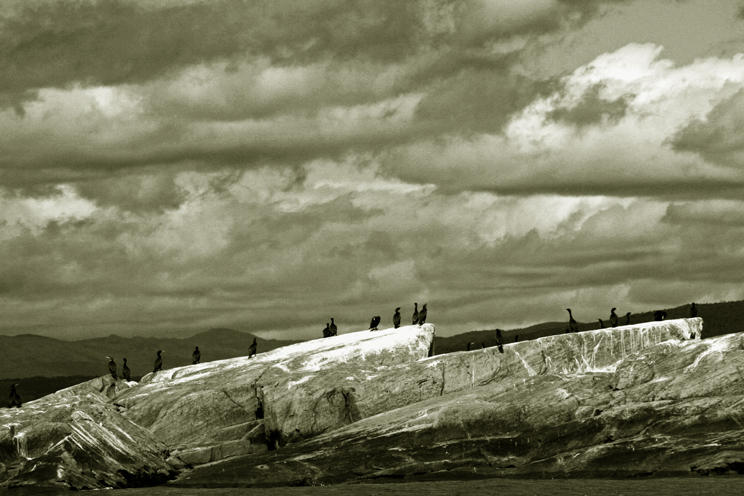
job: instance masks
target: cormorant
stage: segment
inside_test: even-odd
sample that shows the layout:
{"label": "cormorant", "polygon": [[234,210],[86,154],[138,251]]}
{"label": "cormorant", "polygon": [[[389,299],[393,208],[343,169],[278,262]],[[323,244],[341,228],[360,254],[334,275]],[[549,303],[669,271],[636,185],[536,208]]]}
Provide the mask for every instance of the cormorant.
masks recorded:
{"label": "cormorant", "polygon": [[663,310],[658,310],[654,312],[654,320],[657,321],[664,321],[667,315],[667,312]]}
{"label": "cormorant", "polygon": [[331,325],[327,322],[325,327],[323,330],[323,337],[325,338],[330,337],[330,330],[329,325]]}
{"label": "cormorant", "polygon": [[127,358],[123,358],[122,374],[123,378],[127,381],[131,381],[131,372],[127,364]]}
{"label": "cormorant", "polygon": [[503,337],[502,332],[500,329],[496,329],[496,337],[498,349],[500,353],[504,353],[503,344]]}
{"label": "cormorant", "polygon": [[9,401],[9,407],[11,408],[16,407],[20,408],[22,405],[21,398],[16,389],[19,384],[11,384],[10,388]]}
{"label": "cormorant", "polygon": [[698,311],[695,303],[693,302],[690,307],[690,317],[693,318],[698,316]]}
{"label": "cormorant", "polygon": [[118,379],[117,374],[117,366],[114,360],[111,356],[105,356],[108,360],[108,369],[113,379],[116,380]]}
{"label": "cormorant", "polygon": [[330,332],[330,336],[336,336],[337,334],[337,327],[334,321],[334,319],[335,318],[331,317],[331,323],[329,328]]}
{"label": "cormorant", "polygon": [[412,317],[412,324],[415,325],[418,323],[419,318],[418,305],[416,301],[414,304],[414,311]]}
{"label": "cormorant", "polygon": [[574,318],[572,314],[572,309],[568,308],[566,309],[569,314],[569,327],[568,332],[578,332],[578,329],[577,322]]}
{"label": "cormorant", "polygon": [[401,320],[400,307],[396,307],[395,312],[393,318],[394,328],[396,328],[396,329],[400,327]]}
{"label": "cormorant", "polygon": [[617,327],[618,323],[618,317],[616,313],[615,314],[616,306],[611,309],[610,319],[610,323],[612,327]]}
{"label": "cormorant", "polygon": [[625,315],[626,319],[625,324],[627,325],[631,324],[630,323],[631,312],[627,312]]}
{"label": "cormorant", "polygon": [[158,350],[156,359],[155,359],[153,372],[156,373],[162,370],[163,366],[162,354],[162,350]]}
{"label": "cormorant", "polygon": [[381,318],[380,316],[373,316],[371,320],[369,330],[374,331],[378,330],[378,325],[380,324]]}
{"label": "cormorant", "polygon": [[249,358],[250,358],[256,355],[257,351],[257,338],[254,337],[253,341],[249,348]]}
{"label": "cormorant", "polygon": [[427,305],[425,302],[422,307],[418,314],[418,325],[422,325],[425,323],[427,315]]}
{"label": "cormorant", "polygon": [[601,328],[605,328],[605,325],[601,318],[598,319],[600,327]]}
{"label": "cormorant", "polygon": [[197,345],[192,353],[192,364],[197,364],[200,362],[201,354],[198,346]]}

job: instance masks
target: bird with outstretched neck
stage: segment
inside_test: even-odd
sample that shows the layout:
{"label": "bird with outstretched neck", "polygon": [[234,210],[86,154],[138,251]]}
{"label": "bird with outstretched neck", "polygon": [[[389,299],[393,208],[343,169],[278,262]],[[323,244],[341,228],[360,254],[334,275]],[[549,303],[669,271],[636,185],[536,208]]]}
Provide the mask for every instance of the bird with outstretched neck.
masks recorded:
{"label": "bird with outstretched neck", "polygon": [[192,364],[196,364],[200,363],[201,355],[200,351],[198,346],[197,345],[192,353]]}
{"label": "bird with outstretched neck", "polygon": [[422,325],[426,322],[427,314],[427,305],[425,302],[419,312],[418,317],[418,326]]}
{"label": "bird with outstretched neck", "polygon": [[123,378],[127,381],[131,381],[131,372],[127,364],[127,358],[123,358],[122,374]]}
{"label": "bird with outstretched neck", "polygon": [[569,329],[568,327],[569,332],[578,332],[578,327],[577,322],[574,318],[572,314],[572,309],[568,308],[566,309],[569,315]]}
{"label": "bird with outstretched neck", "polygon": [[163,366],[163,362],[162,355],[163,351],[161,350],[157,350],[155,362],[154,361],[153,373],[157,373],[157,372],[162,370]]}
{"label": "bird with outstretched neck", "polygon": [[394,328],[396,328],[396,329],[400,327],[401,320],[400,307],[396,307],[393,319]]}

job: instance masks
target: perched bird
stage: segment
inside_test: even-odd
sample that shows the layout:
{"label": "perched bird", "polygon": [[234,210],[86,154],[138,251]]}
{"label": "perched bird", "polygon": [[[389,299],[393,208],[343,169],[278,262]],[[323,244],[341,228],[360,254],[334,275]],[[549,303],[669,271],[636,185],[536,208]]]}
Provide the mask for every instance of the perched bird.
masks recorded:
{"label": "perched bird", "polygon": [[256,355],[257,351],[257,338],[254,337],[253,341],[249,348],[249,358],[250,358]]}
{"label": "perched bird", "polygon": [[127,381],[131,381],[131,372],[127,364],[127,358],[123,358],[122,374],[123,378]]}
{"label": "perched bird", "polygon": [[414,304],[414,311],[412,317],[412,324],[415,325],[418,323],[419,318],[418,305],[416,301]]}
{"label": "perched bird", "polygon": [[630,323],[631,312],[627,312],[625,315],[626,319],[625,324],[627,325],[631,324]]}
{"label": "perched bird", "polygon": [[667,315],[667,312],[663,310],[658,310],[654,312],[654,320],[657,321],[664,321]]}
{"label": "perched bird", "polygon": [[578,329],[577,322],[574,318],[572,314],[572,309],[568,308],[566,309],[569,314],[569,325],[568,332],[578,332]]}
{"label": "perched bird", "polygon": [[331,317],[331,323],[329,328],[330,332],[330,336],[336,336],[337,334],[337,327],[334,321],[334,319],[335,318]]}
{"label": "perched bird", "polygon": [[600,327],[601,328],[605,328],[605,325],[601,318],[598,319]]}
{"label": "perched bird", "polygon": [[158,350],[156,358],[154,364],[153,372],[156,373],[159,371],[161,371],[163,367],[162,350]]}
{"label": "perched bird", "polygon": [[419,312],[418,317],[418,325],[422,325],[425,323],[427,316],[427,305],[425,302]]}
{"label": "perched bird", "polygon": [[369,330],[374,331],[378,330],[378,325],[380,324],[381,318],[380,316],[373,316],[371,320]]}
{"label": "perched bird", "polygon": [[108,369],[113,379],[116,380],[118,379],[117,374],[117,366],[114,360],[111,356],[105,356],[108,360]]}
{"label": "perched bird", "polygon": [[610,319],[610,323],[612,327],[617,327],[618,323],[618,317],[616,313],[615,312],[616,308],[614,306],[611,310]]}
{"label": "perched bird", "polygon": [[690,317],[693,318],[698,316],[698,311],[695,303],[693,302],[690,307]]}
{"label": "perched bird", "polygon": [[9,399],[9,407],[11,408],[15,407],[20,408],[22,405],[21,398],[16,389],[20,384],[11,384],[10,388]]}
{"label": "perched bird", "polygon": [[323,330],[323,337],[325,338],[330,337],[331,334],[330,333],[329,323],[326,323],[326,325],[324,329]]}
{"label": "perched bird", "polygon": [[192,364],[197,364],[200,362],[201,354],[198,346],[197,345],[192,353]]}
{"label": "perched bird", "polygon": [[503,344],[503,337],[502,332],[500,329],[496,329],[496,336],[497,346],[500,353],[504,353]]}
{"label": "perched bird", "polygon": [[394,328],[396,328],[396,329],[400,327],[401,320],[400,307],[396,307],[393,319]]}

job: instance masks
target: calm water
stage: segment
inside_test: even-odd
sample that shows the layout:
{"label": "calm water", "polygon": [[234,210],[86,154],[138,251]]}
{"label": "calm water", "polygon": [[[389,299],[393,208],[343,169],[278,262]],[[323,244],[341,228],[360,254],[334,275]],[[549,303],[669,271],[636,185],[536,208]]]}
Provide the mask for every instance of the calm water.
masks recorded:
{"label": "calm water", "polygon": [[[423,495],[442,496],[471,496],[514,495],[518,496],[547,495],[565,496],[582,495],[618,496],[629,495],[660,495],[679,496],[712,494],[716,496],[731,495],[744,495],[744,477],[696,477],[692,478],[663,478],[636,480],[587,479],[530,480],[514,479],[493,479],[473,481],[452,481],[339,485],[320,487],[237,488],[203,489],[191,489],[164,487],[103,491],[65,492],[61,494],[136,496],[205,496],[209,495],[224,496],[242,495],[249,496],[397,496]],[[21,491],[11,490],[9,496],[59,494],[59,492],[40,492],[30,488]]]}

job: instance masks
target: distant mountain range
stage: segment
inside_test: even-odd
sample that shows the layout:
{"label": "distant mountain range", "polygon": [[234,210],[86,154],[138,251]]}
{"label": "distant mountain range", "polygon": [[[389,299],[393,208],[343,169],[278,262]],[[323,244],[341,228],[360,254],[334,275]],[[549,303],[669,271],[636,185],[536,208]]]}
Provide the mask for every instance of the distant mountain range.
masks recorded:
{"label": "distant mountain range", "polygon": [[[106,355],[111,355],[121,368],[122,357],[127,357],[133,377],[137,378],[151,371],[157,349],[164,349],[164,367],[168,368],[190,364],[194,346],[199,346],[202,353],[202,362],[247,355],[254,335],[230,329],[216,328],[185,338],[129,337],[112,336],[73,341],[66,341],[34,335],[0,336],[0,394],[4,394],[11,379],[23,378],[26,400],[39,396],[74,383],[71,376],[76,376],[75,382],[107,374]],[[704,320],[704,338],[731,332],[744,331],[744,301],[698,304],[698,313]],[[495,329],[468,332],[449,337],[436,337],[435,348],[437,354],[466,350],[469,342],[476,348],[494,346],[496,342]],[[520,341],[566,332],[567,320],[560,322],[547,322],[524,328],[503,331],[505,342],[510,343],[518,336]],[[259,353],[298,342],[286,340],[267,340],[257,337]],[[668,319],[689,317],[689,305],[666,309]],[[653,320],[653,310],[631,315],[631,324]],[[578,326],[581,331],[600,328],[598,321],[580,322]],[[625,316],[620,314],[620,323],[624,324]],[[603,319],[608,324],[609,317],[605,315]],[[579,319],[586,318],[582,315],[575,316]]]}
{"label": "distant mountain range", "polygon": [[[0,336],[0,349],[2,353],[0,360],[0,378],[14,378],[74,376],[100,376],[108,373],[106,355],[112,355],[120,369],[125,356],[134,378],[152,371],[157,349],[163,350],[164,369],[190,364],[193,348],[199,346],[203,362],[248,355],[254,335],[230,329],[219,328],[210,330],[185,338],[131,337],[112,336],[72,341],[68,341],[28,334],[13,336]],[[285,340],[269,340],[257,338],[259,353],[298,342]]]}

